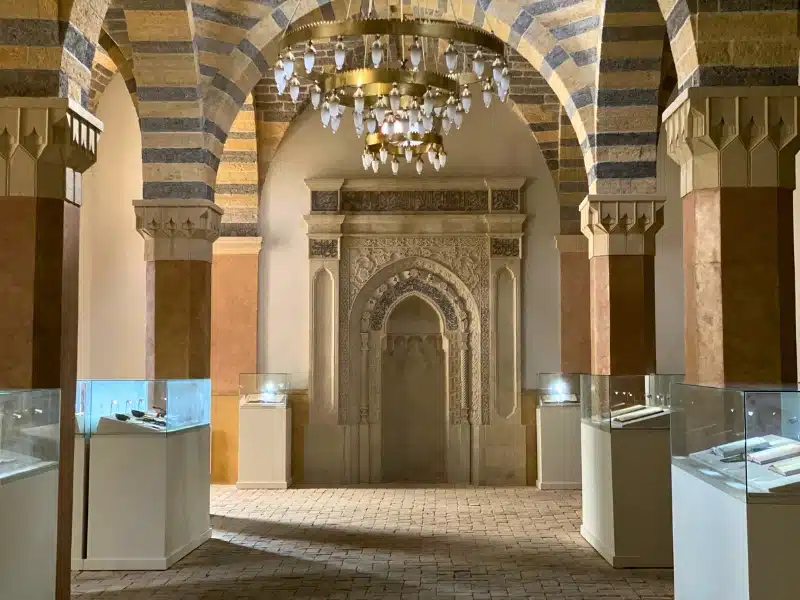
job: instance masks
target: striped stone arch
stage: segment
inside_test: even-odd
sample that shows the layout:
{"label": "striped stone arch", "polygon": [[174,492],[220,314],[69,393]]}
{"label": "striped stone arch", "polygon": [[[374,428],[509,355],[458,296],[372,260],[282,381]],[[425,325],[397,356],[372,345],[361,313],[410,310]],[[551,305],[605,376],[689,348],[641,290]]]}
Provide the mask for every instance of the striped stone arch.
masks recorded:
{"label": "striped stone arch", "polygon": [[731,0],[720,0],[716,2],[698,2],[694,0],[657,0],[666,24],[677,73],[679,89],[695,86],[757,86],[798,85],[798,58],[800,54],[800,25],[797,2],[790,0],[762,0],[750,2],[735,2]]}
{"label": "striped stone arch", "polygon": [[193,5],[185,0],[119,0],[127,27],[127,36],[130,43],[142,137],[143,182],[143,199],[153,201],[196,200],[213,200],[215,181],[225,135],[208,126],[203,116],[203,105],[198,60],[194,39]]}
{"label": "striped stone arch", "polygon": [[99,44],[96,50],[92,70],[88,107],[92,114],[96,113],[101,98],[114,75],[119,72],[124,79],[135,107],[138,112],[138,99],[136,95],[136,86],[131,59],[126,59],[123,52],[114,40],[104,31],[100,31]]}
{"label": "striped stone arch", "polygon": [[[542,0],[521,8],[514,0],[479,0],[479,3],[461,2],[454,9],[458,21],[471,23],[495,35],[525,57],[531,65],[541,73],[567,110],[576,130],[581,138],[592,132],[595,68],[596,57],[593,51],[599,34],[599,17],[594,0]],[[247,95],[261,79],[267,75],[278,50],[278,41],[298,3],[288,0],[271,9],[268,17],[258,19],[226,59],[220,61],[207,88],[207,118],[223,131],[228,131]],[[318,17],[322,14],[324,5],[330,5],[334,18],[346,18],[346,2],[322,0],[312,11],[300,5],[292,20],[304,19],[309,12]],[[242,14],[253,14],[252,3],[240,0]],[[230,9],[236,1],[225,5]],[[450,14],[443,18],[455,18]]]}
{"label": "striped stone arch", "polygon": [[664,49],[667,37],[666,28],[657,0],[606,0],[601,37],[598,48],[599,59],[598,67],[595,132],[584,141],[584,151],[590,189],[591,193],[656,193],[656,152],[661,113],[659,105]]}
{"label": "striped stone arch", "polygon": [[58,2],[32,2],[28,0],[3,2],[0,8],[0,17],[3,21],[4,40],[13,44],[5,44],[4,58],[0,66],[0,96],[55,97],[68,97],[88,107],[92,68],[98,39],[109,0],[69,0]]}

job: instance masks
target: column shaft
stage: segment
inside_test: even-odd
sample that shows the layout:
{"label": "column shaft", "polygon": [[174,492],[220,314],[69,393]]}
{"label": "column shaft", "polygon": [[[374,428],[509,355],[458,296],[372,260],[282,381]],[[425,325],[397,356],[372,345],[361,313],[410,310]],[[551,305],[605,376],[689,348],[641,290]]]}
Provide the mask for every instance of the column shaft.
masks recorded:
{"label": "column shaft", "polygon": [[695,190],[684,196],[684,249],[686,374],[688,381],[707,383],[738,382],[797,382],[793,232],[793,195],[791,189],[769,188],[718,188]]}
{"label": "column shaft", "polygon": [[560,251],[560,371],[566,373],[587,373],[591,371],[591,341],[590,264],[586,237],[579,235],[561,235],[557,237],[557,246]]}

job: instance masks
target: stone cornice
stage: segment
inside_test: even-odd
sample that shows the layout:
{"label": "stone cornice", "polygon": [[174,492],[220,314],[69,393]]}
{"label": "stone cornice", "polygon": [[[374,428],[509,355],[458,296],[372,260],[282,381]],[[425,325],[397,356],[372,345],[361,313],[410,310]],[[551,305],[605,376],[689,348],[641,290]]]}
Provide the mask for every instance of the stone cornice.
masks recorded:
{"label": "stone cornice", "polygon": [[623,255],[655,255],[655,235],[663,225],[663,208],[666,197],[654,195],[590,195],[580,204],[581,230],[588,239],[588,248],[589,258],[596,256]]}
{"label": "stone cornice", "polygon": [[693,190],[723,187],[779,187],[795,189],[795,155],[800,147],[798,128],[800,124],[800,87],[790,86],[771,87],[702,87],[690,88],[681,93],[664,112],[664,122],[668,155],[681,166],[681,194],[685,195]]}
{"label": "stone cornice", "polygon": [[136,218],[136,227],[145,240],[145,259],[149,261],[160,260],[192,260],[212,262],[212,245],[219,236],[221,219],[223,212],[219,206],[210,201],[200,200],[196,201],[182,201],[171,203],[158,203],[147,201],[133,201]]}
{"label": "stone cornice", "polygon": [[388,178],[377,177],[367,178],[335,179],[331,178],[309,179],[305,180],[306,185],[310,191],[337,191],[341,190],[356,191],[434,191],[490,189],[505,190],[520,190],[527,183],[534,182],[534,178],[516,177],[452,177]]}
{"label": "stone cornice", "polygon": [[80,175],[96,162],[100,134],[103,129],[103,123],[73,101],[62,98],[8,98],[0,98],[0,169],[5,171],[0,177],[0,195],[15,195],[48,198],[60,198],[80,205]]}

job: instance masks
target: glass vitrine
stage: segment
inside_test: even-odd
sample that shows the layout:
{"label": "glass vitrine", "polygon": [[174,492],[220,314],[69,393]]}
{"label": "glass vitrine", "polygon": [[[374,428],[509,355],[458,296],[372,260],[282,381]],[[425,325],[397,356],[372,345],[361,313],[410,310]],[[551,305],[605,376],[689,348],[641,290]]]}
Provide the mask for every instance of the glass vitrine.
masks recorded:
{"label": "glass vitrine", "polygon": [[680,467],[730,493],[742,498],[775,494],[800,495],[800,390],[795,386],[756,386],[722,387],[691,385],[676,385],[672,392],[673,404],[671,434],[673,464]]}
{"label": "glass vitrine", "polygon": [[675,383],[682,381],[684,375],[665,375],[655,374],[636,376],[614,376],[589,374],[581,376],[580,393],[582,420],[602,429],[609,430],[634,427],[668,427],[671,402],[671,386]]}
{"label": "glass vitrine", "polygon": [[60,390],[41,389],[39,390],[0,390],[0,485],[15,479],[28,476],[58,466],[59,456]]}
{"label": "glass vitrine", "polygon": [[210,379],[183,379],[179,380],[82,380],[78,382],[78,408],[83,411],[83,430],[86,435],[105,434],[166,433],[210,424]]}
{"label": "glass vitrine", "polygon": [[286,373],[251,373],[249,374],[240,374],[240,381],[239,388],[241,405],[256,405],[282,407],[286,407],[290,385],[290,375]]}

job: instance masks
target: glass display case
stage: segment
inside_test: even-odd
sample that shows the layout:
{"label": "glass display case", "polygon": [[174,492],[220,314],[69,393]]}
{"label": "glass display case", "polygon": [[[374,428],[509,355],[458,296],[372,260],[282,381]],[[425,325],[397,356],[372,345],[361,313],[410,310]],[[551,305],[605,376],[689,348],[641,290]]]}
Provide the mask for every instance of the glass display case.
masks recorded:
{"label": "glass display case", "polygon": [[540,406],[558,405],[571,403],[576,404],[580,402],[580,382],[581,374],[571,373],[539,373],[538,378],[537,387],[539,394],[538,398]]}
{"label": "glass display case", "polygon": [[669,427],[669,415],[671,408],[671,385],[683,381],[683,375],[663,375],[657,374],[634,376],[614,376],[589,374],[581,376],[579,397],[581,402],[582,420],[602,429],[608,430],[637,427]]}
{"label": "glass display case", "polygon": [[209,379],[183,379],[179,380],[82,380],[78,382],[76,412],[82,411],[83,419],[82,431],[87,435],[104,434],[168,433],[194,427],[210,425],[210,404],[211,388]]}
{"label": "glass display case", "polygon": [[252,373],[250,374],[240,374],[239,392],[240,392],[240,405],[258,405],[280,407],[286,407],[290,388],[290,375],[286,373]]}
{"label": "glass display case", "polygon": [[671,438],[673,464],[729,493],[742,498],[775,494],[788,494],[800,496],[800,389],[795,386],[732,387],[728,388],[685,384],[673,387]]}
{"label": "glass display case", "polygon": [[0,390],[0,485],[14,479],[29,476],[44,470],[57,467],[59,458],[60,390]]}

